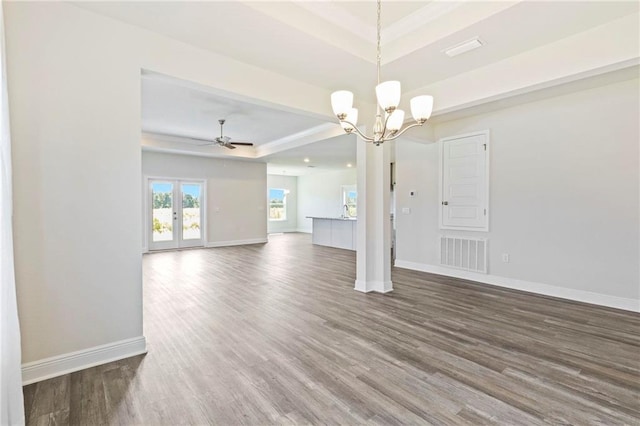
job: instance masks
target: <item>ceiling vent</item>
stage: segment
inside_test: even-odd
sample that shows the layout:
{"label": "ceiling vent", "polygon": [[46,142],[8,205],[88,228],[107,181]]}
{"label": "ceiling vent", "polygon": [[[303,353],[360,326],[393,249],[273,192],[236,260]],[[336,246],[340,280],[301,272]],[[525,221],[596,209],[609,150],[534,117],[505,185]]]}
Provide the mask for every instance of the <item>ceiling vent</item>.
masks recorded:
{"label": "ceiling vent", "polygon": [[449,57],[453,57],[480,47],[484,44],[482,42],[477,36],[475,38],[468,40],[451,47],[442,51]]}

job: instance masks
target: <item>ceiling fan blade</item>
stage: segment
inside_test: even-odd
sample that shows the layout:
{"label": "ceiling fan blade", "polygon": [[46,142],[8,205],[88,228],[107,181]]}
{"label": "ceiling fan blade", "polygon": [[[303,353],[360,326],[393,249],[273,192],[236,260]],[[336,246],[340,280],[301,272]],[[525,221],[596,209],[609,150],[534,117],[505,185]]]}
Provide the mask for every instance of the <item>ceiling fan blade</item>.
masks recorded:
{"label": "ceiling fan blade", "polygon": [[252,146],[255,144],[248,142],[231,142],[229,143],[233,145],[244,146]]}
{"label": "ceiling fan blade", "polygon": [[229,143],[226,143],[221,146],[223,146],[230,149],[236,149],[236,147]]}
{"label": "ceiling fan blade", "polygon": [[145,132],[147,133],[156,136],[175,138],[177,142],[184,143],[188,143],[197,146],[215,145],[217,143],[217,140],[213,140],[194,137],[180,135],[168,133],[156,132]]}

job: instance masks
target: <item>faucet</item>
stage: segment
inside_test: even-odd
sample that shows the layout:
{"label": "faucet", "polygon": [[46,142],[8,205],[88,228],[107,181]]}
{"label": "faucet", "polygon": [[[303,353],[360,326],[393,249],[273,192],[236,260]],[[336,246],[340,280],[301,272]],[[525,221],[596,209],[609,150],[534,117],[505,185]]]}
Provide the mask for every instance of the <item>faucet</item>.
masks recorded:
{"label": "faucet", "polygon": [[343,218],[349,218],[350,216],[349,212],[349,208],[347,204],[346,203],[343,207]]}

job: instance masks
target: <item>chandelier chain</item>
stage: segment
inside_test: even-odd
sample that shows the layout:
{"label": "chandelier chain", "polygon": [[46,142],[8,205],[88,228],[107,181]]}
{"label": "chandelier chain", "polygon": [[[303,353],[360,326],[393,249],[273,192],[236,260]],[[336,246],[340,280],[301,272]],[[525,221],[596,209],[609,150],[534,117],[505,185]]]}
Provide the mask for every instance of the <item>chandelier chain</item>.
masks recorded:
{"label": "chandelier chain", "polygon": [[378,0],[377,3],[377,84],[380,84],[381,48],[381,0]]}

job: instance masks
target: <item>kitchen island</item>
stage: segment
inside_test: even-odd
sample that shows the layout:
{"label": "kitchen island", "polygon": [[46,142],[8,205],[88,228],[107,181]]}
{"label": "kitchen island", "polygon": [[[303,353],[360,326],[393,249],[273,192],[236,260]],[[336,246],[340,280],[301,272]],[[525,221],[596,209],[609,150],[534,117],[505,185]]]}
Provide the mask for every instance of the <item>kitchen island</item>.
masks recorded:
{"label": "kitchen island", "polygon": [[312,220],[312,244],[351,250],[356,250],[356,244],[357,240],[356,236],[357,226],[357,222],[356,218],[344,217],[315,217],[309,216]]}

